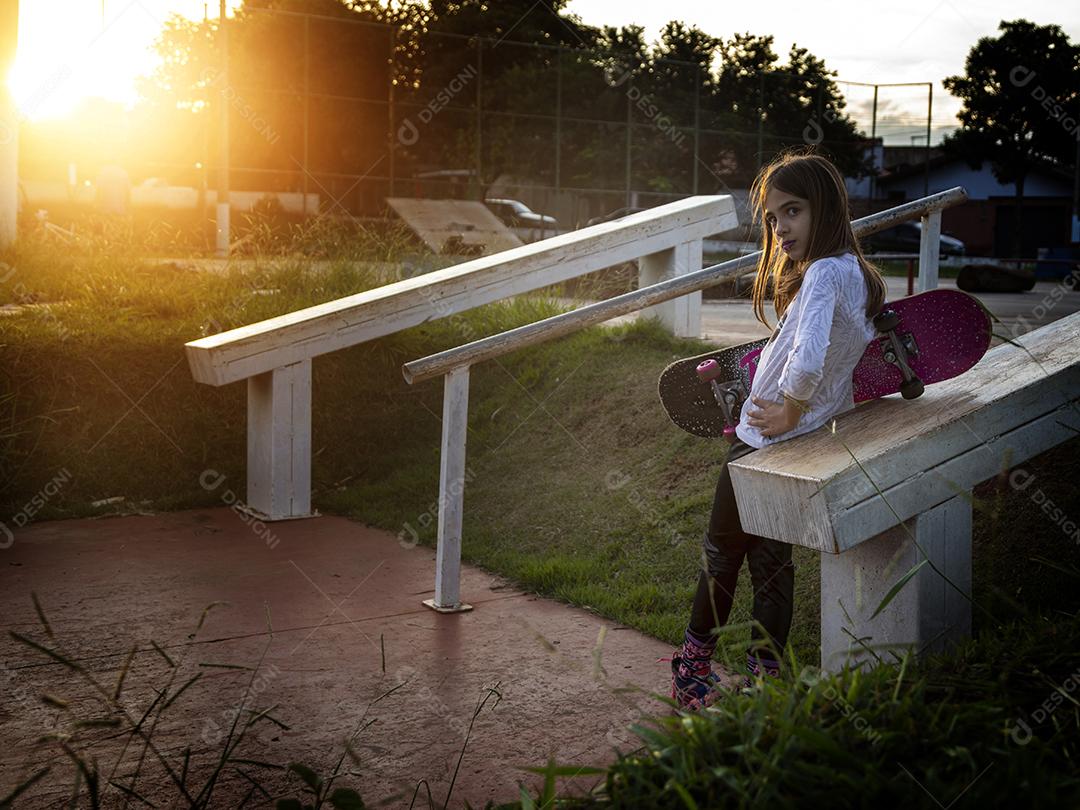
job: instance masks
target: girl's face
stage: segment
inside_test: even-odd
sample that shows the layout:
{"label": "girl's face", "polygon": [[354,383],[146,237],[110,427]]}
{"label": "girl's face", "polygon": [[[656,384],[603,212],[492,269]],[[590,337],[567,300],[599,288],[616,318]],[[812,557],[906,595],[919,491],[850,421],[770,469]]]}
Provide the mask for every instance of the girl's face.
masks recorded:
{"label": "girl's face", "polygon": [[808,200],[774,187],[768,191],[765,202],[764,221],[766,226],[772,229],[778,246],[792,260],[799,261],[806,257],[811,235],[811,212]]}

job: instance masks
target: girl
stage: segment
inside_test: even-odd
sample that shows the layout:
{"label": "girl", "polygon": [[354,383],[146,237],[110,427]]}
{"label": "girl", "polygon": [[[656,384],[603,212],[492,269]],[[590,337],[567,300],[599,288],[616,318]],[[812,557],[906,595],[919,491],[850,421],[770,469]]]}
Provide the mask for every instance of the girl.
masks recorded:
{"label": "girl", "polygon": [[748,401],[743,404],[735,439],[722,466],[704,545],[706,569],[701,572],[683,647],[672,656],[672,696],[681,708],[699,709],[717,698],[719,682],[711,667],[717,629],[727,622],[742,561],[747,557],[753,589],[753,626],[743,686],[749,686],[757,675],[777,676],[792,618],[794,574],[790,544],[743,532],[728,472],[728,463],[767,445],[814,430],[837,414],[853,407],[852,372],[875,331],[870,318],[882,308],[887,288],[879,272],[865,260],[851,228],[844,180],[833,164],[819,155],[787,153],[763,169],[753,184],[750,197],[756,219],[762,223],[763,242],[752,295],[755,316],[766,326],[765,297],[771,280],[778,323],[760,357]]}

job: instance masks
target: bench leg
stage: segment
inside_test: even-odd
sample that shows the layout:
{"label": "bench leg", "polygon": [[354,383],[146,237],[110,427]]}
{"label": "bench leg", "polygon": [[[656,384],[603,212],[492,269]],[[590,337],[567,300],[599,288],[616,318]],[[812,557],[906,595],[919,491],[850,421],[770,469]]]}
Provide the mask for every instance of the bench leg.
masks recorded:
{"label": "bench leg", "polygon": [[465,366],[448,373],[444,379],[444,395],[441,450],[440,457],[440,487],[434,599],[423,600],[423,604],[439,612],[459,612],[471,610],[471,606],[460,602],[460,564],[463,515],[463,494],[466,477],[465,463],[468,413],[469,367]]}
{"label": "bench leg", "polygon": [[[639,290],[661,281],[701,269],[703,265],[703,244],[700,239],[639,258]],[[674,336],[699,338],[701,334],[701,307],[702,295],[699,290],[690,294],[643,309],[640,317],[657,317]]]}
{"label": "bench leg", "polygon": [[247,507],[266,521],[313,516],[311,505],[311,359],[248,378]]}
{"label": "bench leg", "polygon": [[[960,495],[840,554],[822,554],[821,562],[821,668],[837,672],[847,661],[865,666],[876,661],[864,647],[869,647],[888,664],[909,649],[916,654],[942,651],[955,642],[971,636],[971,602],[962,595],[971,593],[971,558],[972,505],[970,498]],[[889,591],[903,575],[925,557],[916,544],[928,555],[930,563],[924,565],[876,618],[869,618]],[[961,594],[930,566],[931,562],[960,589]]]}

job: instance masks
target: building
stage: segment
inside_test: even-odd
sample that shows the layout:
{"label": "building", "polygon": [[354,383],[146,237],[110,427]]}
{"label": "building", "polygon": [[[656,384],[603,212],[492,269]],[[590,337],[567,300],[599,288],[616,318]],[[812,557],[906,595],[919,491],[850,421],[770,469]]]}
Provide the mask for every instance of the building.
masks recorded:
{"label": "building", "polygon": [[[924,163],[925,147],[886,147],[882,174],[876,180],[875,203],[882,207],[892,206],[924,196],[926,189],[933,193],[957,186],[965,187],[969,196],[968,201],[943,211],[943,230],[965,242],[969,256],[1013,257],[1013,233],[1016,214],[1015,184],[1001,184],[994,176],[989,162],[984,162],[980,169],[972,169],[965,160],[950,156],[937,149],[931,151],[929,167]],[[1040,164],[1033,167],[1025,179],[1023,209],[1022,257],[1036,258],[1040,248],[1060,248],[1070,245],[1074,174],[1056,167]]]}

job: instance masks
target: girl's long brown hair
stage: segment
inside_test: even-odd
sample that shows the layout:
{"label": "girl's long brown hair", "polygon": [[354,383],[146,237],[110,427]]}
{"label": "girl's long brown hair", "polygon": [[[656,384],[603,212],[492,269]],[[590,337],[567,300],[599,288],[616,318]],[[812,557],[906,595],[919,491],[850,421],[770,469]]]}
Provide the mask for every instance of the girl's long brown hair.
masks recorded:
{"label": "girl's long brown hair", "polygon": [[[773,301],[778,317],[782,317],[801,286],[803,274],[810,263],[817,259],[849,252],[855,255],[861,268],[868,292],[866,314],[870,317],[879,312],[884,303],[887,287],[879,270],[865,258],[851,227],[848,197],[843,177],[829,160],[819,155],[787,152],[780,155],[760,172],[751,189],[750,196],[754,219],[762,226],[763,242],[752,292],[753,311],[758,320],[766,326],[765,301],[771,279],[773,287]],[[811,215],[811,234],[805,258],[797,262],[785,256],[765,218],[765,198],[774,188],[808,201]]]}

